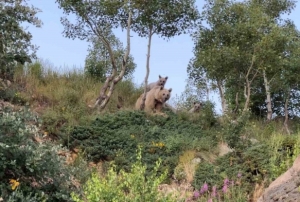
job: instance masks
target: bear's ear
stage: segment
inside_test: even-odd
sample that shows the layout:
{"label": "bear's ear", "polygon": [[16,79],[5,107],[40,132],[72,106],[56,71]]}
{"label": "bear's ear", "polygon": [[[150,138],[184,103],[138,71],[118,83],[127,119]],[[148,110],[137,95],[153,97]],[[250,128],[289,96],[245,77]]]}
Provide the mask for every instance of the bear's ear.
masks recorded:
{"label": "bear's ear", "polygon": [[165,78],[167,81],[168,77],[168,76],[166,76]]}
{"label": "bear's ear", "polygon": [[160,78],[161,78],[160,74],[159,77]]}
{"label": "bear's ear", "polygon": [[172,88],[171,88],[167,91],[171,92],[172,90]]}
{"label": "bear's ear", "polygon": [[193,102],[193,105],[196,105],[196,102]]}
{"label": "bear's ear", "polygon": [[163,90],[164,87],[162,86],[160,86],[160,90]]}

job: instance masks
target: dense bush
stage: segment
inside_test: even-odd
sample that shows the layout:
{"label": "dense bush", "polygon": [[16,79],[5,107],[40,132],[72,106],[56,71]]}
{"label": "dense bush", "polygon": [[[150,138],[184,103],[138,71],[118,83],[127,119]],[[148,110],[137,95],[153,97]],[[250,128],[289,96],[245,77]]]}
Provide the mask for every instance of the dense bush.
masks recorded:
{"label": "dense bush", "polygon": [[[137,154],[137,161],[133,163],[130,169],[130,172],[126,172],[123,170],[117,173],[114,165],[112,163],[106,176],[100,176],[95,172],[87,182],[87,183],[83,185],[84,191],[84,195],[82,196],[73,193],[72,196],[73,200],[77,202],[91,202],[106,201],[135,202],[148,201],[163,202],[174,201],[173,199],[163,194],[158,191],[158,186],[165,180],[167,172],[162,173],[161,175],[157,175],[157,172],[161,164],[160,158],[155,164],[155,167],[150,173],[147,178],[144,177],[146,172],[146,166],[143,165],[141,160],[142,158],[140,149]],[[81,199],[84,198],[85,200]]]}
{"label": "dense bush", "polygon": [[88,159],[93,161],[108,160],[115,160],[118,169],[122,168],[128,170],[132,162],[135,162],[135,152],[138,146],[142,146],[143,159],[143,163],[146,163],[148,171],[154,168],[155,162],[159,157],[162,158],[162,164],[160,172],[167,168],[171,175],[178,162],[178,158],[181,153],[187,149],[194,147],[203,140],[210,143],[211,146],[216,145],[216,138],[208,133],[204,133],[200,124],[192,123],[189,121],[180,120],[176,115],[169,114],[168,118],[157,116],[147,116],[144,112],[136,111],[121,111],[114,114],[107,114],[96,119],[91,125],[77,126],[70,132],[69,138],[65,140],[65,144],[70,146],[70,148],[80,147],[85,151]]}
{"label": "dense bush", "polygon": [[220,190],[222,187],[222,180],[227,179],[235,179],[240,172],[240,177],[243,182],[240,191],[250,193],[254,191],[255,184],[260,184],[264,183],[266,187],[273,180],[286,171],[292,164],[295,159],[300,153],[299,136],[289,136],[275,135],[267,142],[257,143],[244,148],[243,151],[240,147],[235,151],[218,158],[214,163],[210,163],[206,162],[200,163],[196,170],[193,182],[193,186],[198,189],[206,182],[209,186],[217,186]]}
{"label": "dense bush", "polygon": [[0,195],[4,201],[71,201],[70,193],[77,190],[74,182],[78,180],[76,174],[81,172],[81,177],[87,177],[82,174],[86,172],[80,166],[76,168],[67,166],[63,157],[57,155],[57,152],[63,150],[62,146],[51,143],[37,143],[32,140],[33,137],[39,137],[39,132],[40,120],[26,109],[22,109],[14,113],[10,108],[6,108],[0,112]]}
{"label": "dense bush", "polygon": [[201,163],[197,169],[195,175],[193,182],[193,187],[199,188],[206,182],[210,186],[217,186],[218,189],[222,189],[224,179],[236,179],[238,174],[242,175],[240,177],[243,182],[242,186],[240,191],[248,192],[252,193],[254,186],[252,186],[256,183],[260,184],[266,179],[271,172],[270,167],[270,160],[271,154],[270,149],[267,145],[263,144],[259,144],[248,148],[243,153],[233,152],[218,158],[213,164],[205,163]]}

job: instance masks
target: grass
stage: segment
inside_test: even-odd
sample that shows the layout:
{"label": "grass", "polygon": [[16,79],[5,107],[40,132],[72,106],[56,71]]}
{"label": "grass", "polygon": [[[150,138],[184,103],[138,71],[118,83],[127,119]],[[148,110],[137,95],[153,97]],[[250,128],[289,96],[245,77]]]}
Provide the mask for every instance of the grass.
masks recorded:
{"label": "grass", "polygon": [[[56,69],[50,64],[44,61],[39,61],[27,66],[18,68],[14,78],[14,84],[13,89],[10,95],[15,103],[25,104],[29,105],[36,113],[40,114],[43,121],[43,130],[53,137],[58,137],[61,135],[59,131],[62,127],[67,128],[65,136],[69,133],[74,126],[81,125],[88,125],[103,113],[113,113],[119,110],[116,105],[122,105],[122,110],[132,110],[138,97],[142,94],[142,89],[138,87],[129,79],[118,83],[109,103],[104,111],[100,113],[95,109],[91,109],[88,105],[93,105],[103,84],[96,80],[85,76],[84,72],[79,70],[71,70],[66,67],[61,70]],[[255,140],[257,144],[265,144],[270,148],[272,155],[269,161],[270,172],[265,180],[265,184],[261,183],[253,183],[253,190],[250,191],[251,198],[258,198],[264,187],[270,182],[286,171],[292,164],[295,159],[300,153],[300,138],[299,125],[296,120],[290,120],[290,125],[292,134],[289,136],[284,133],[282,121],[272,121],[269,123],[253,118],[249,118],[241,130],[235,135],[238,135],[238,141],[251,140]],[[184,183],[188,184],[192,182],[195,176],[197,166],[190,162],[197,157],[202,161],[212,163],[217,157],[216,143],[212,143],[211,138],[201,139],[201,142],[186,136],[186,134],[178,134],[166,137],[166,151],[176,146],[184,150],[179,158],[179,162],[175,170],[175,178],[179,181],[171,185],[181,189]],[[207,109],[207,113],[203,113],[195,116],[191,116],[187,113],[181,112],[178,114],[179,120],[187,121],[201,125],[203,132],[209,134],[218,140],[219,142],[226,141],[226,135],[232,133],[234,127],[229,120],[221,119],[215,124],[216,117],[213,112]],[[245,191],[237,185],[230,188],[228,193],[222,195],[222,200],[214,197],[213,201],[245,201]],[[193,198],[194,201],[208,201],[212,195],[207,194],[203,197]],[[194,192],[189,189],[185,191],[187,196]],[[251,146],[247,145],[242,149],[246,151]],[[209,154],[213,153],[213,159]],[[154,128],[152,133],[155,134]]]}
{"label": "grass", "polygon": [[[61,126],[73,126],[87,122],[94,119],[98,114],[98,110],[89,108],[89,105],[94,105],[96,99],[103,84],[96,80],[85,75],[83,71],[77,70],[68,71],[68,68],[56,72],[51,65],[43,64],[40,60],[27,66],[18,68],[14,79],[18,86],[18,92],[24,100],[26,100],[34,111],[41,114],[47,132],[55,134]],[[132,109],[136,100],[141,93],[141,88],[136,88],[131,80],[120,81],[116,87],[109,103],[104,112],[113,112],[118,111],[117,104],[121,102],[123,109]]]}

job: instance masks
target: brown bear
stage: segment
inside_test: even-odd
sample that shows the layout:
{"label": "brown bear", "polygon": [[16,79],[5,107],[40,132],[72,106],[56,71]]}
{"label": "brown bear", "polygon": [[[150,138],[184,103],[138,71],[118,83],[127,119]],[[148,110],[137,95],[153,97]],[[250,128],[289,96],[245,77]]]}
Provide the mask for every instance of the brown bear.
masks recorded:
{"label": "brown bear", "polygon": [[193,106],[189,111],[189,113],[195,113],[199,112],[202,106],[202,103],[198,102],[199,103],[195,102],[194,101]]}
{"label": "brown bear", "polygon": [[[145,106],[144,110],[149,113],[161,113],[162,108],[165,102],[168,101],[171,95],[172,88],[168,89],[165,89],[161,86],[156,86],[150,90],[146,95]],[[145,94],[142,94],[138,99],[136,103],[135,108],[137,110],[139,110],[142,102],[143,96]]]}
{"label": "brown bear", "polygon": [[147,91],[145,92],[148,92],[153,88],[157,86],[161,86],[164,87],[167,81],[168,77],[169,76],[163,77],[162,78],[159,74],[159,80],[155,82],[153,82],[147,85],[147,89],[146,87]]}

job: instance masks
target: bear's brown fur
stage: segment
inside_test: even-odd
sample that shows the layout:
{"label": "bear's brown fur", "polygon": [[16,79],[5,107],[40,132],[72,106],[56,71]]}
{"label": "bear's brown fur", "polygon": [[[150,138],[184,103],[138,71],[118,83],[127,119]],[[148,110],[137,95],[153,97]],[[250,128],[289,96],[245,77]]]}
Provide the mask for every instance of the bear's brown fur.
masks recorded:
{"label": "bear's brown fur", "polygon": [[189,111],[191,113],[195,113],[200,112],[201,106],[202,108],[202,103],[198,102],[200,103],[195,102],[194,101],[193,106]]}
{"label": "bear's brown fur", "polygon": [[[157,86],[153,88],[148,92],[146,94],[145,106],[144,110],[149,113],[161,113],[162,108],[165,102],[170,99],[172,88],[168,89],[165,89],[161,86]],[[136,103],[135,108],[137,110],[139,110],[142,102],[143,96],[145,94],[142,94],[138,99]]]}
{"label": "bear's brown fur", "polygon": [[162,78],[159,74],[159,80],[155,82],[153,82],[147,85],[147,92],[148,92],[153,88],[157,86],[161,86],[164,87],[167,81],[168,77],[169,76],[163,77]]}

